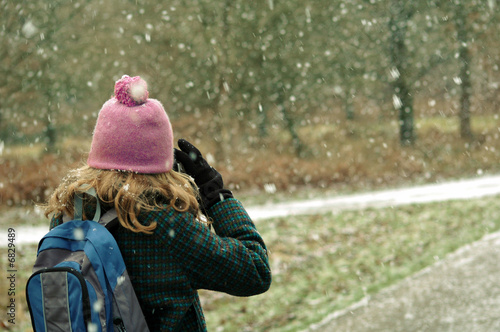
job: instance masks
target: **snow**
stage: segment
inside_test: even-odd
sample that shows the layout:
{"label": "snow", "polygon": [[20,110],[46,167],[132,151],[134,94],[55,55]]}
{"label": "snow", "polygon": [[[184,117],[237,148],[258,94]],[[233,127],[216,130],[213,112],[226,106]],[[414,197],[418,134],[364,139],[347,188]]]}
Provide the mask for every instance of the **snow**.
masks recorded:
{"label": "snow", "polygon": [[37,27],[33,24],[33,22],[29,20],[24,24],[22,28],[22,32],[25,36],[26,38],[30,38],[34,36],[38,31]]}
{"label": "snow", "polygon": [[400,98],[396,95],[393,95],[393,104],[395,108],[396,109],[400,109],[402,106],[402,102]]}
{"label": "snow", "polygon": [[[500,194],[500,175],[484,176],[470,179],[406,188],[387,190],[343,196],[338,196],[287,202],[248,207],[247,211],[251,218],[255,221],[292,215],[303,215],[344,211],[349,210],[369,208],[378,208],[418,203],[436,202],[440,201],[469,199]],[[16,227],[16,245],[20,244],[37,243],[48,231],[48,226],[26,226]],[[0,231],[0,247],[5,247],[7,243],[7,233],[5,229]]]}

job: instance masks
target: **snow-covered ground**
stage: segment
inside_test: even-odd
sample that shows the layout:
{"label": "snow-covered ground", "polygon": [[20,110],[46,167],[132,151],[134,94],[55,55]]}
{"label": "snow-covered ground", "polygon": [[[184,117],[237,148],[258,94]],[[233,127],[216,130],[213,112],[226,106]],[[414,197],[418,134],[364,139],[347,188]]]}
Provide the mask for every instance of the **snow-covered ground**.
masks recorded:
{"label": "snow-covered ground", "polygon": [[[361,209],[369,207],[384,207],[408,204],[461,199],[468,199],[500,194],[500,175],[495,176],[484,176],[471,179],[425,185],[416,187],[380,191],[342,196],[326,197],[300,201],[296,201],[247,207],[247,210],[252,219],[256,221],[264,219],[294,215],[299,215],[332,212],[336,212],[344,210]],[[23,226],[15,228],[16,235],[15,244],[37,243],[48,231],[48,226],[36,227]],[[7,229],[0,229],[0,246],[5,247],[7,243]]]}

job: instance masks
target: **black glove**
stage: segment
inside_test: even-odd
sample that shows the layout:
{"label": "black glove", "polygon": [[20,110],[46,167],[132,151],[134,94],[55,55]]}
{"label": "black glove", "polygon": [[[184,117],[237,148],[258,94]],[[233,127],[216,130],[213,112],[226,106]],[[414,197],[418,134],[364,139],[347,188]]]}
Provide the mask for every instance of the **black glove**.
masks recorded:
{"label": "black glove", "polygon": [[217,203],[225,199],[233,197],[231,191],[223,188],[223,182],[221,174],[208,164],[208,162],[203,158],[201,153],[197,148],[187,141],[183,139],[179,139],[178,142],[179,149],[174,149],[175,162],[180,163],[183,167],[175,166],[179,169],[183,168],[185,173],[191,176],[198,187],[201,201],[199,202],[203,210],[207,210]]}

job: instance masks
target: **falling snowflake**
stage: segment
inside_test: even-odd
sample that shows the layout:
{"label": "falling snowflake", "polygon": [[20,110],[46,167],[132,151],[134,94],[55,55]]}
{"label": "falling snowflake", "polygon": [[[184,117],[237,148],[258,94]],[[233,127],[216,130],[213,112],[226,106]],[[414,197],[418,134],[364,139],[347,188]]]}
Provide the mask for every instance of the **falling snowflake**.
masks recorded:
{"label": "falling snowflake", "polygon": [[275,184],[273,183],[267,183],[269,184],[264,184],[264,188],[266,192],[266,193],[270,193],[271,194],[275,193],[277,189]]}
{"label": "falling snowflake", "polygon": [[403,104],[401,100],[397,95],[393,95],[393,104],[396,109],[402,109],[400,108],[404,105]]}
{"label": "falling snowflake", "polygon": [[117,279],[117,286],[120,286],[124,281],[125,283],[125,278],[126,280],[125,276],[119,276]]}
{"label": "falling snowflake", "polygon": [[22,32],[25,36],[26,38],[30,38],[34,36],[38,31],[37,27],[34,25],[32,21],[28,21],[23,25],[22,30]]}
{"label": "falling snowflake", "polygon": [[103,301],[100,299],[99,299],[95,301],[92,306],[92,310],[95,312],[100,312],[102,310],[103,306]]}
{"label": "falling snowflake", "polygon": [[397,79],[400,77],[400,73],[398,69],[396,67],[392,67],[390,70],[390,76],[391,74],[392,78]]}
{"label": "falling snowflake", "polygon": [[97,325],[95,323],[89,322],[87,326],[87,331],[90,332],[97,332],[98,330]]}
{"label": "falling snowflake", "polygon": [[80,228],[76,228],[75,230],[74,228],[74,234],[75,240],[81,241],[85,239],[85,235],[84,231]]}

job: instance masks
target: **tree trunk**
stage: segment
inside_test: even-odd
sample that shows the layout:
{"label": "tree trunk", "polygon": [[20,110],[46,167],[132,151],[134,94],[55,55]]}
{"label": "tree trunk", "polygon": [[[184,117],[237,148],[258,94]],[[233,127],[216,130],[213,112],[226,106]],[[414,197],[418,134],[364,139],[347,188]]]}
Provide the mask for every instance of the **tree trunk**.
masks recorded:
{"label": "tree trunk", "polygon": [[267,111],[262,104],[259,104],[259,111],[258,109],[259,115],[259,123],[258,128],[260,137],[267,137],[268,135],[268,116]]}
{"label": "tree trunk", "polygon": [[[47,101],[46,115],[45,120],[46,125],[43,131],[45,144],[46,148],[45,149],[46,153],[56,153],[57,137],[57,130],[54,117],[56,113],[54,110],[55,104],[57,104],[56,99],[55,88],[51,89],[47,89],[45,92],[45,96]],[[53,87],[54,85],[52,79],[45,79],[42,84],[43,84],[47,87]]]}
{"label": "tree trunk", "polygon": [[354,104],[353,95],[351,89],[349,89],[345,92],[344,97],[344,106],[346,114],[346,119],[349,120],[354,120],[355,116],[354,108]]}
{"label": "tree trunk", "polygon": [[295,122],[289,111],[285,106],[284,102],[285,98],[282,90],[279,95],[278,102],[278,107],[282,114],[285,121],[286,128],[290,134],[292,139],[292,143],[294,148],[295,154],[300,157],[304,154],[305,151],[304,146],[296,130],[295,126]]}
{"label": "tree trunk", "polygon": [[56,128],[55,127],[51,120],[47,120],[47,124],[45,130],[46,148],[46,152],[48,153],[52,153],[56,152],[57,134]]}
{"label": "tree trunk", "polygon": [[411,94],[410,87],[407,81],[407,48],[405,42],[405,37],[409,18],[413,15],[413,11],[411,7],[405,9],[405,2],[393,1],[391,7],[391,17],[389,21],[390,39],[390,55],[393,67],[393,89],[394,93],[393,98],[394,106],[399,110],[400,132],[400,142],[402,146],[412,145],[416,139],[414,132],[414,121],[413,98]]}
{"label": "tree trunk", "polygon": [[228,86],[225,76],[227,66],[228,68],[227,49],[229,27],[228,18],[230,7],[230,1],[226,0],[225,3],[222,14],[221,39],[219,50],[217,56],[218,60],[215,66],[216,73],[215,82],[217,82],[217,91],[215,91],[215,96],[212,102],[212,107],[214,131],[214,138],[216,149],[215,154],[217,159],[221,160],[225,160],[226,153],[224,140],[225,138],[224,122],[228,122],[230,120],[223,114],[224,110],[223,104],[225,104],[229,91],[226,89]]}
{"label": "tree trunk", "polygon": [[461,4],[456,4],[456,15],[455,24],[457,32],[457,40],[459,47],[458,57],[461,63],[459,76],[459,80],[462,89],[460,99],[460,111],[459,115],[460,119],[460,134],[461,138],[468,140],[472,139],[473,136],[471,128],[470,117],[471,119],[470,110],[472,89],[470,67],[470,58],[469,43],[466,22],[467,13]]}

